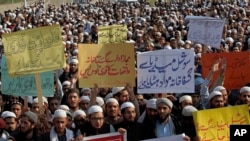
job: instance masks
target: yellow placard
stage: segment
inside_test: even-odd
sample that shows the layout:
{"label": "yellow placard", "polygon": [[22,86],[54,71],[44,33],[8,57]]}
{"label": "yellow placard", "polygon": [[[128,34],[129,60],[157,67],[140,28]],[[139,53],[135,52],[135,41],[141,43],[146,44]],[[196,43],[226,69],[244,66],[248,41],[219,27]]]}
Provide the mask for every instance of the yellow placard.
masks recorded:
{"label": "yellow placard", "polygon": [[42,27],[21,31],[16,32],[9,34],[3,34],[3,41],[5,53],[7,59],[7,63],[9,72],[8,72],[11,77],[38,73],[63,68],[65,64],[64,50],[61,37],[61,31],[59,25],[54,25],[52,26],[48,26]]}
{"label": "yellow placard", "polygon": [[107,44],[103,45],[99,44],[79,44],[78,48],[79,52],[78,56],[79,64],[78,70],[79,74],[79,87],[93,87],[95,83],[100,87],[113,87],[124,86],[128,83],[135,87],[135,68],[134,49],[134,45],[127,43],[119,43],[117,44]]}
{"label": "yellow placard", "polygon": [[156,0],[149,0],[149,4],[151,7],[155,6],[155,4]]}
{"label": "yellow placard", "polygon": [[126,41],[127,37],[127,26],[125,25],[113,25],[111,26],[102,26],[98,27],[98,44],[103,44],[120,43],[124,43]]}
{"label": "yellow placard", "polygon": [[248,124],[250,123],[249,119],[249,115],[248,106],[246,105],[242,105],[238,106],[234,106],[222,108],[211,109],[207,110],[203,110],[195,112],[193,114],[196,130],[197,135],[200,137],[201,141],[229,141],[230,139],[230,125],[241,125]]}

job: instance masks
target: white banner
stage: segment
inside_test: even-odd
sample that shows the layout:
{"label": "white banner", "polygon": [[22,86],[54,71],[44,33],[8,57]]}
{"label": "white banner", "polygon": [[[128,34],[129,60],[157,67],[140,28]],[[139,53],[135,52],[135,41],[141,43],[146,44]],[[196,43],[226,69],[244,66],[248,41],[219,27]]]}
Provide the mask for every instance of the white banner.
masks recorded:
{"label": "white banner", "polygon": [[180,135],[176,135],[167,137],[158,138],[154,139],[144,140],[145,141],[184,141],[184,139],[183,139],[185,135],[186,134],[178,134]]}
{"label": "white banner", "polygon": [[198,19],[190,19],[188,34],[188,40],[190,40],[194,42],[200,43],[211,46],[211,47],[218,48],[219,50],[220,46],[222,35],[224,24],[225,21],[224,20],[216,19],[208,19],[200,18],[202,19],[196,18]]}
{"label": "white banner", "polygon": [[186,50],[180,49],[182,50],[165,50],[155,51],[139,54],[137,56],[137,87],[138,93],[181,93],[185,92],[186,93],[190,93],[194,92],[194,52],[191,50]]}
{"label": "white banner", "polygon": [[85,137],[84,137],[83,141],[127,141],[127,134],[125,133],[126,134],[121,134],[118,132],[112,132],[114,133],[109,133],[96,135]]}

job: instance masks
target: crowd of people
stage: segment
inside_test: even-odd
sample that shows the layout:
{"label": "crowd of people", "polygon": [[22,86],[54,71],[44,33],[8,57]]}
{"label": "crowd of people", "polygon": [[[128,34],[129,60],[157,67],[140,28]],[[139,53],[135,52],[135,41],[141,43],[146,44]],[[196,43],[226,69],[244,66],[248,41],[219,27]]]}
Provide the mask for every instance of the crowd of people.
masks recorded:
{"label": "crowd of people", "polygon": [[[28,96],[28,106],[24,101],[24,97],[13,95],[7,95],[1,92],[0,99],[1,114],[0,123],[0,140],[27,141],[74,141],[81,140],[85,137],[115,132],[126,133],[127,141],[135,141],[165,137],[185,133],[184,140],[197,141],[201,140],[201,137],[197,136],[193,119],[192,113],[201,110],[246,104],[250,107],[250,84],[247,84],[238,90],[231,91],[223,86],[224,76],[227,61],[222,59],[216,61],[212,66],[209,74],[204,79],[202,76],[201,53],[235,52],[250,51],[250,26],[249,21],[250,9],[246,0],[230,1],[200,1],[186,1],[178,2],[172,1],[169,3],[161,2],[155,2],[154,6],[144,1],[133,3],[123,3],[106,1],[98,2],[94,4],[68,3],[57,7],[54,5],[45,5],[41,2],[25,7],[18,7],[12,10],[8,10],[0,14],[0,36],[1,56],[4,55],[4,45],[1,39],[3,34],[9,34],[17,31],[24,30],[57,24],[61,26],[61,33],[66,62],[66,67],[55,71],[54,97],[43,97],[43,107],[39,107],[39,102],[37,97]],[[116,24],[123,24],[127,25],[127,39],[124,43],[134,43],[135,50],[135,54],[143,52],[165,49],[169,50],[174,49],[189,49],[194,50],[195,56],[195,92],[178,94],[173,93],[163,94],[141,94],[137,93],[136,88],[128,84],[125,86],[109,88],[101,88],[96,85],[91,88],[79,88],[78,83],[78,44],[98,44],[98,26],[107,26]],[[225,23],[222,35],[220,49],[211,46],[193,42],[187,39],[188,31],[188,22],[184,18],[190,15],[212,17],[225,20]],[[219,70],[221,74],[214,85],[210,86],[213,74]]]}

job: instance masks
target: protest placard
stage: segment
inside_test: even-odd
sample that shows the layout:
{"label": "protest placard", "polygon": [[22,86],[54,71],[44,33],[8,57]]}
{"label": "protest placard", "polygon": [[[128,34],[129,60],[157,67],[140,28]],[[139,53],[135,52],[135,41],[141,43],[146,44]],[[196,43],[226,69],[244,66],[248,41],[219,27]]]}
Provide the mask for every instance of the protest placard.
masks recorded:
{"label": "protest placard", "polygon": [[188,35],[188,40],[190,40],[197,43],[200,43],[211,46],[211,47],[220,48],[221,39],[222,37],[222,33],[225,21],[220,19],[214,19],[208,18],[210,19],[205,19],[202,17],[198,17],[196,18],[190,19]]}
{"label": "protest placard", "polygon": [[[250,80],[250,70],[249,72],[250,64],[250,60],[248,59],[250,54],[249,52],[234,52],[232,53],[220,53],[206,54],[202,54],[202,60],[201,58],[202,66],[202,74],[204,78],[206,77],[211,69],[211,67],[215,61],[219,59],[219,58],[223,59],[224,57],[227,61],[227,63],[225,71],[225,78],[223,86],[228,89],[230,90],[235,89],[239,89],[247,84]],[[219,76],[220,75],[219,72],[216,72],[213,76],[213,80],[212,84]]]}
{"label": "protest placard", "polygon": [[61,37],[61,31],[59,25],[54,25],[52,26],[48,26],[37,28],[22,31],[14,32],[10,34],[3,34],[3,41],[5,53],[7,60],[8,70],[11,77],[23,75],[39,73],[53,70],[63,68],[65,64],[64,50]]}
{"label": "protest placard", "polygon": [[98,29],[98,44],[103,44],[120,43],[124,43],[126,41],[127,37],[127,26],[125,25],[113,25],[111,26],[99,26]]}
{"label": "protest placard", "polygon": [[162,50],[158,51],[154,51],[140,54],[137,55],[137,69],[138,73],[137,78],[137,87],[138,93],[170,93],[174,92],[179,93],[183,92],[187,93],[190,92],[194,92],[194,52],[191,50]]}
{"label": "protest placard", "polygon": [[126,136],[128,135],[124,134],[121,134],[117,132],[113,133],[110,133],[98,135],[86,137],[84,137],[84,141],[127,141],[127,137]]}
{"label": "protest placard", "polygon": [[199,137],[200,137],[201,141],[208,141],[206,140],[213,141],[229,141],[230,137],[230,131],[229,129],[230,125],[241,125],[248,124],[250,123],[249,118],[249,116],[248,105],[240,105],[238,106],[232,106],[223,108],[219,108],[204,110],[198,111],[193,113],[194,123],[195,121],[196,132]]}
{"label": "protest placard", "polygon": [[135,71],[134,48],[133,44],[121,43],[116,44],[107,44],[103,45],[99,44],[79,44],[78,48],[79,52],[78,58],[79,62],[78,72],[79,74],[79,87],[93,87],[95,83],[100,87],[109,87],[124,86],[128,83],[135,87]]}
{"label": "protest placard", "polygon": [[178,134],[180,135],[175,135],[167,137],[157,138],[153,139],[143,140],[144,141],[184,141],[185,134]]}
{"label": "protest placard", "polygon": [[50,26],[46,26],[22,31],[14,32],[10,34],[3,34],[2,37],[7,63],[8,69],[8,73],[10,77],[14,77],[33,74],[35,75],[35,81],[37,94],[39,103],[40,113],[42,114],[44,110],[43,106],[42,93],[42,86],[40,73],[50,71],[52,71],[56,69],[60,69],[64,67],[66,63],[64,54],[64,50],[62,42],[61,34],[61,30],[59,25],[54,25]]}
{"label": "protest placard", "polygon": [[[8,69],[5,56],[2,56],[1,63],[1,77],[2,93],[7,95],[26,96],[37,96],[36,85],[35,81],[35,77],[32,73],[31,75],[20,76],[13,78],[9,77],[8,73]],[[43,96],[50,97],[54,95],[54,78],[53,71],[48,71],[50,72],[44,72],[40,74],[41,80],[40,78],[42,90]]]}
{"label": "protest placard", "polygon": [[151,7],[155,6],[155,4],[156,0],[149,0],[149,4]]}

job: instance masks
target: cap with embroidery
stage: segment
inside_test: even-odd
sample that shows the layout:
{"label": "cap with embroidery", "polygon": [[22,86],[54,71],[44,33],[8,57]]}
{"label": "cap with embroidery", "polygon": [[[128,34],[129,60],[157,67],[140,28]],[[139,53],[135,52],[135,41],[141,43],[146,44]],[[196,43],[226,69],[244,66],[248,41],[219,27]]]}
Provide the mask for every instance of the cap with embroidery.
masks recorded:
{"label": "cap with embroidery", "polygon": [[54,113],[54,118],[62,117],[66,118],[67,116],[67,115],[66,111],[61,109],[57,109]]}

